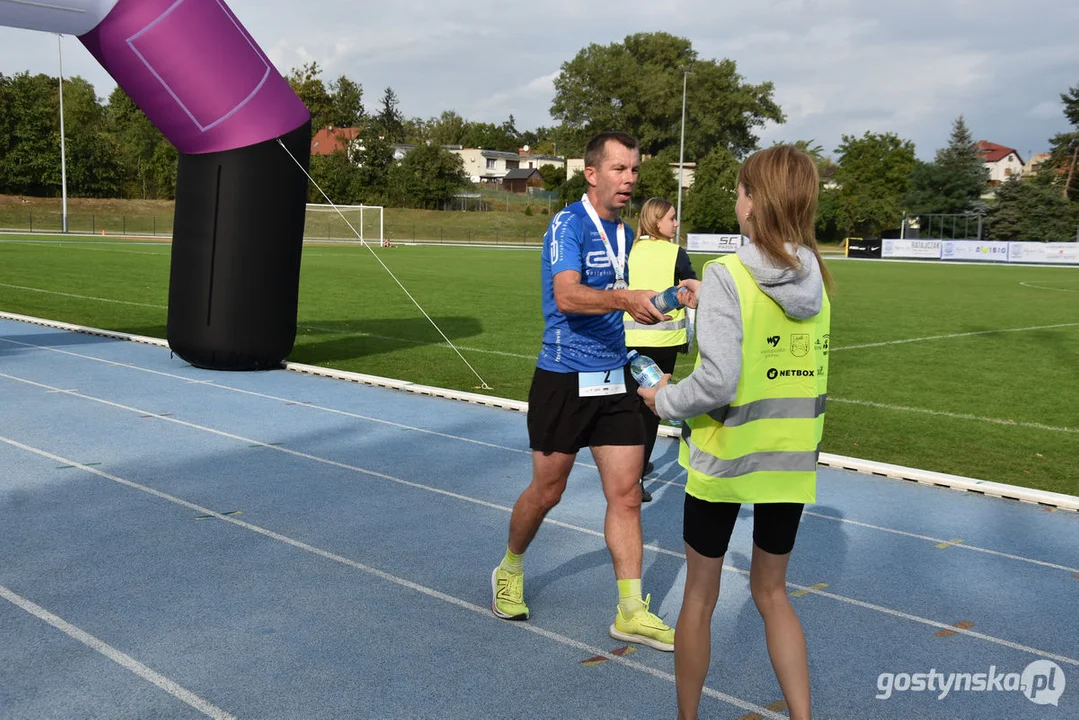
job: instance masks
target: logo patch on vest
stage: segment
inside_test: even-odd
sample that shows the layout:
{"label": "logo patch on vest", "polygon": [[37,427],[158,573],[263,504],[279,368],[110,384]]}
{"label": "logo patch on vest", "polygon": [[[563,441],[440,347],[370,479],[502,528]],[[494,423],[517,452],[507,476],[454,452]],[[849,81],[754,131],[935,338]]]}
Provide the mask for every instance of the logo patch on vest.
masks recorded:
{"label": "logo patch on vest", "polygon": [[816,339],[815,346],[816,351],[826,356],[829,354],[830,334],[826,334],[821,337]]}
{"label": "logo patch on vest", "polygon": [[774,335],[766,338],[766,342],[774,348],[777,347],[781,338],[779,335]]}
{"label": "logo patch on vest", "polygon": [[767,378],[770,380],[775,380],[781,377],[815,377],[817,371],[811,370],[803,370],[799,369],[793,370],[788,369],[784,370],[780,370],[776,368],[770,368],[767,372]]}
{"label": "logo patch on vest", "polygon": [[794,357],[804,357],[808,354],[810,347],[810,334],[794,334],[791,336],[790,351]]}

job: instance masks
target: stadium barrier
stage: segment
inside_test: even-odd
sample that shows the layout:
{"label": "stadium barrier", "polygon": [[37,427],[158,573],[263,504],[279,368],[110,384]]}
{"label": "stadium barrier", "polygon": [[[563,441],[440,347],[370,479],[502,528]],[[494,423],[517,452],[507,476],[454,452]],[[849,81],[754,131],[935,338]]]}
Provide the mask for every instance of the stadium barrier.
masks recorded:
{"label": "stadium barrier", "polygon": [[918,239],[904,238],[900,239],[846,238],[846,253],[848,257],[895,259],[910,259],[956,261],[978,261],[992,263],[1020,263],[1070,265],[1079,265],[1079,242],[1059,242],[1051,243],[1011,241]]}

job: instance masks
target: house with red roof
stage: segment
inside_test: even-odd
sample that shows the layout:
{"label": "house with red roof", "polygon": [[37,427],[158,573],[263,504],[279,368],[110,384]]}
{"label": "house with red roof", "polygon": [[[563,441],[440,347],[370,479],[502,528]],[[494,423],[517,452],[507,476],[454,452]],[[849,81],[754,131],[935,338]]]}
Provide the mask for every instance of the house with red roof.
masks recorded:
{"label": "house with red roof", "polygon": [[1006,181],[1014,175],[1021,176],[1024,168],[1024,162],[1016,149],[982,140],[976,143],[979,150],[979,154],[989,171],[989,185],[994,186]]}
{"label": "house with red roof", "polygon": [[329,155],[338,150],[347,150],[350,143],[358,137],[361,128],[354,127],[343,128],[328,126],[318,130],[312,137],[311,150],[311,155]]}

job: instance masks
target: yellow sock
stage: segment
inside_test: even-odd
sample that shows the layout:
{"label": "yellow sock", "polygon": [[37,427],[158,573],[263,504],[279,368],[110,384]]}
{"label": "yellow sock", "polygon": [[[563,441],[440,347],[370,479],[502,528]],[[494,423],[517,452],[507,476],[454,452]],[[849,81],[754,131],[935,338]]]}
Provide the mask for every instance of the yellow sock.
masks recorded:
{"label": "yellow sock", "polygon": [[514,573],[523,573],[523,554],[518,555],[507,548],[506,554],[501,562],[502,569]]}
{"label": "yellow sock", "polygon": [[644,609],[645,606],[641,596],[641,578],[634,579],[620,579],[617,581],[619,593],[619,606],[626,617],[631,617]]}

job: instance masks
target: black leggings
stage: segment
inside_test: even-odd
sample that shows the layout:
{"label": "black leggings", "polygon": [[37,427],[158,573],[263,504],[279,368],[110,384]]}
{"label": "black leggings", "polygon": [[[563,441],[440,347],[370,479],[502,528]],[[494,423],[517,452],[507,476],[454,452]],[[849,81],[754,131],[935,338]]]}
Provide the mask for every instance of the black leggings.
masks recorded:
{"label": "black leggings", "polygon": [[[733,529],[741,506],[737,503],[714,503],[701,500],[686,493],[684,508],[684,542],[701,555],[711,558],[720,558],[726,554]],[[781,555],[792,552],[804,505],[795,503],[763,503],[754,505],[753,543],[768,554]]]}

